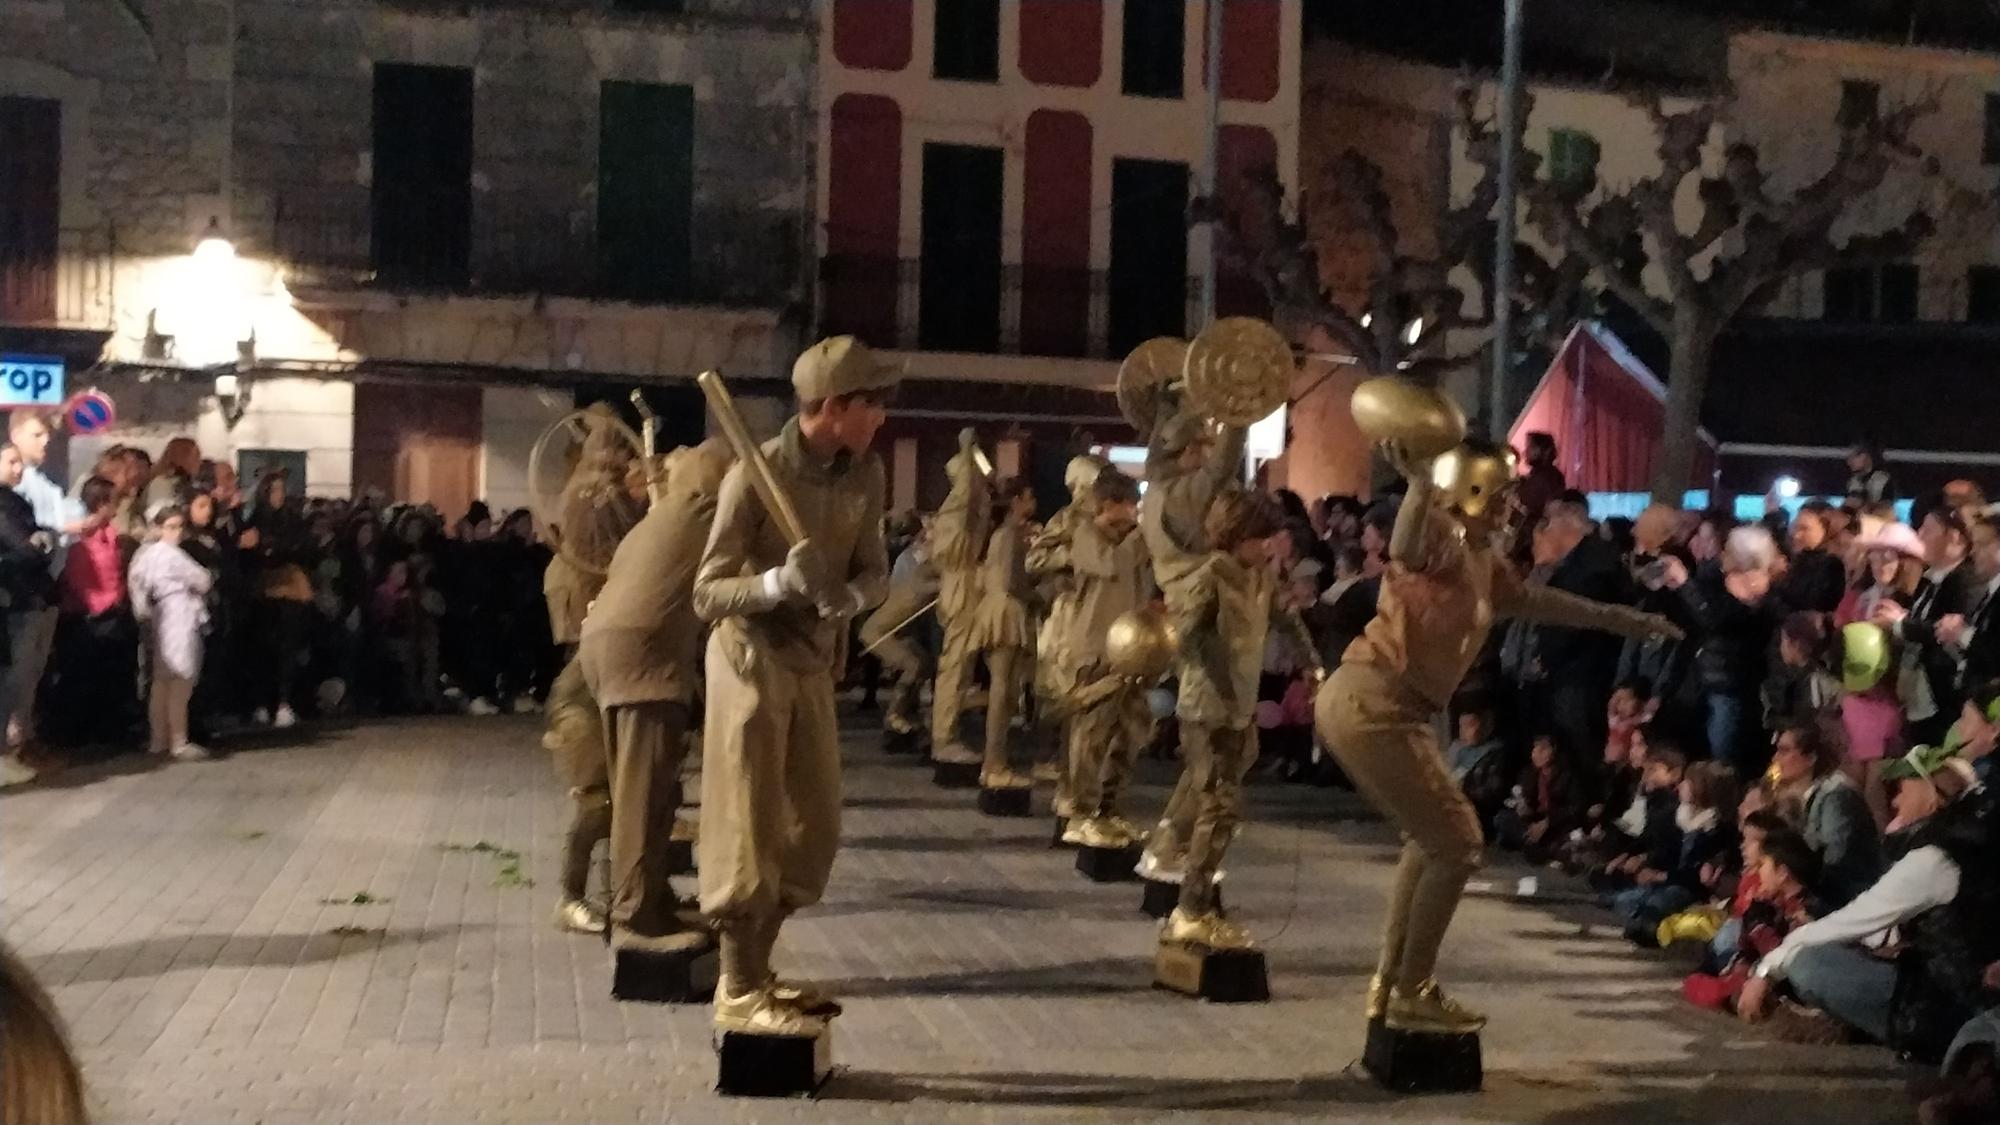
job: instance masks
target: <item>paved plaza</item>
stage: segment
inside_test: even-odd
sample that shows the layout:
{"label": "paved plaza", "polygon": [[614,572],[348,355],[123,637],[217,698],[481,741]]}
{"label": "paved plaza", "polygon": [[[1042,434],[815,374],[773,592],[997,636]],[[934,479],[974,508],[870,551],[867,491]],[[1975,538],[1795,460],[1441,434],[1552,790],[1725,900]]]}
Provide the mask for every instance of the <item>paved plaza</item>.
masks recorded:
{"label": "paved plaza", "polygon": [[[1679,1000],[1677,959],[1635,953],[1593,908],[1552,903],[1550,877],[1532,902],[1511,898],[1523,870],[1497,866],[1480,877],[1510,893],[1467,900],[1444,955],[1450,984],[1494,1016],[1484,1039],[1488,1089],[1478,1096],[1389,1099],[1360,1074],[1360,1004],[1394,845],[1389,831],[1346,793],[1271,784],[1252,789],[1252,821],[1232,853],[1225,889],[1232,910],[1266,941],[1274,996],[1269,1004],[1212,1007],[1150,989],[1151,925],[1136,911],[1137,885],[1090,885],[1048,846],[1049,819],[990,820],[849,725],[845,841],[827,901],[788,926],[778,959],[787,972],[831,983],[848,1004],[835,1032],[839,1073],[816,1102],[733,1101],[715,1096],[706,1009],[614,1003],[604,946],[550,925],[567,803],[528,718],[385,723],[207,763],[154,768],[134,757],[0,797],[0,933],[25,954],[66,1015],[104,1122],[1300,1121],[1909,1121],[1905,1070],[1882,1049],[1789,1047]],[[1157,811],[1165,779],[1156,763],[1135,807]]]}

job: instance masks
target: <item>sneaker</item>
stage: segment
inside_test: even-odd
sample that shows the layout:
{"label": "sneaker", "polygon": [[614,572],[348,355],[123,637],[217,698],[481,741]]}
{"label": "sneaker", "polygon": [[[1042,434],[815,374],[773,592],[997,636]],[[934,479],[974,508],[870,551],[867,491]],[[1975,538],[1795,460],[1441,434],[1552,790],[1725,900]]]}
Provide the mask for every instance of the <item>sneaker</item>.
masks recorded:
{"label": "sneaker", "polygon": [[713,1024],[717,1031],[766,1036],[814,1038],[826,1030],[825,1018],[808,1014],[799,1007],[780,998],[774,989],[766,987],[737,994],[719,984],[715,994]]}
{"label": "sneaker", "polygon": [[297,719],[293,709],[287,704],[281,704],[276,710],[271,724],[277,729],[288,729],[296,725]]}
{"label": "sneaker", "polygon": [[1159,859],[1151,850],[1143,853],[1135,868],[1135,873],[1142,879],[1151,881],[1178,884],[1182,882],[1184,873],[1177,863],[1172,865]]}
{"label": "sneaker", "polygon": [[272,717],[271,711],[267,708],[260,707],[253,710],[251,717],[252,723],[259,726],[271,725]]}
{"label": "sneaker", "polygon": [[581,899],[566,899],[558,905],[555,915],[555,923],[558,929],[568,932],[588,934],[603,934],[606,928],[605,915],[593,904]]}
{"label": "sneaker", "polygon": [[1247,950],[1255,948],[1255,943],[1246,929],[1214,912],[1198,915],[1189,915],[1177,906],[1162,926],[1160,939],[1163,944],[1180,944],[1197,946],[1213,950]]}
{"label": "sneaker", "polygon": [[176,747],[170,752],[170,756],[176,761],[204,761],[209,760],[213,757],[209,751],[197,744],[190,742],[186,742]]}
{"label": "sneaker", "polygon": [[0,757],[0,788],[24,784],[32,781],[38,776],[37,771],[11,756]]}
{"label": "sneaker", "polygon": [[475,716],[485,717],[499,714],[499,708],[488,699],[481,697],[473,700],[467,707],[467,714]]}
{"label": "sneaker", "polygon": [[1452,1035],[1471,1034],[1483,1028],[1487,1021],[1484,1015],[1446,998],[1435,981],[1427,981],[1412,993],[1405,993],[1399,988],[1392,988],[1384,1016],[1386,1026],[1391,1030]]}

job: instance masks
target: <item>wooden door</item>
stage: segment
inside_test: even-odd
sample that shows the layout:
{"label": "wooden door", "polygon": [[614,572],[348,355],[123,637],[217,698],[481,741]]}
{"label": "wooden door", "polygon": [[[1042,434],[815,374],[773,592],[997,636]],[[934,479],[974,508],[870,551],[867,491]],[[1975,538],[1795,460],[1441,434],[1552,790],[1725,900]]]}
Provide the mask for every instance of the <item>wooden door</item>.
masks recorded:
{"label": "wooden door", "polygon": [[49,323],[56,318],[56,280],[59,232],[60,102],[48,99],[0,96],[0,155],[7,167],[0,175],[0,321],[19,323]]}
{"label": "wooden door", "polygon": [[449,436],[411,435],[399,452],[396,469],[396,494],[415,503],[432,505],[448,521],[456,521],[479,496],[480,444]]}
{"label": "wooden door", "polygon": [[354,484],[357,491],[375,489],[395,501],[432,504],[449,520],[457,520],[479,493],[482,432],[482,391],[475,385],[360,382],[355,387]]}

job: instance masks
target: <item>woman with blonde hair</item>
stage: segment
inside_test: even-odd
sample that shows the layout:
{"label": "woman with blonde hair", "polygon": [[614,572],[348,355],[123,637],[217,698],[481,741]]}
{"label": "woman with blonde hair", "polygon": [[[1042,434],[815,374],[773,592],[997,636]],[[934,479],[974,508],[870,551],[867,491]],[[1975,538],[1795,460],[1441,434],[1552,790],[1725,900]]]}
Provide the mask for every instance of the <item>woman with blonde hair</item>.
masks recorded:
{"label": "woman with blonde hair", "polygon": [[85,1125],[88,1120],[81,1075],[54,1005],[21,960],[5,944],[0,944],[0,1055],[0,1125]]}

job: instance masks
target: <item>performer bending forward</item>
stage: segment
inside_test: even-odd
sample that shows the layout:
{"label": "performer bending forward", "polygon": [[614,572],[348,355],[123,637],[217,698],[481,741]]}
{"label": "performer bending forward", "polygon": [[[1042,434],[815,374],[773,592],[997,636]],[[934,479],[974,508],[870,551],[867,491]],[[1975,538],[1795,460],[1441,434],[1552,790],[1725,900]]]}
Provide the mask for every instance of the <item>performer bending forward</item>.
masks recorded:
{"label": "performer bending forward", "polygon": [[1367,1016],[1399,1031],[1470,1034],[1484,1025],[1485,1017],[1446,998],[1433,978],[1438,952],[1469,875],[1481,863],[1482,835],[1477,816],[1444,765],[1432,725],[1478,654],[1495,618],[1512,616],[1559,626],[1597,629],[1634,637],[1680,635],[1664,618],[1524,584],[1492,545],[1508,511],[1517,458],[1511,447],[1471,439],[1429,462],[1413,462],[1396,443],[1384,443],[1384,455],[1411,484],[1393,532],[1376,616],[1317,695],[1316,728],[1357,788],[1401,829],[1405,842],[1391,895],[1380,957],[1367,999]]}
{"label": "performer bending forward", "polygon": [[771,972],[771,949],[788,914],[820,900],[835,857],[842,797],[833,682],[849,617],[881,601],[889,578],[883,534],[884,471],[869,449],[899,375],[851,337],[834,337],[801,355],[792,372],[799,412],[764,449],[777,488],[791,495],[807,537],[790,546],[751,483],[752,466],[739,461],[722,481],[714,527],[693,587],[695,611],[715,625],[706,655],[707,693],[699,865],[701,908],[721,929],[721,976],[715,994],[715,1023],[719,1030],[774,1035],[813,1035],[838,1006],[808,987],[780,983]]}

